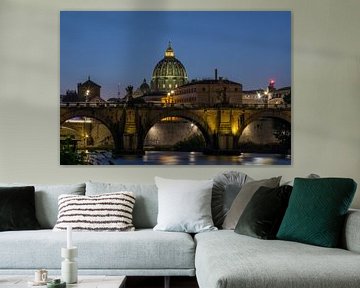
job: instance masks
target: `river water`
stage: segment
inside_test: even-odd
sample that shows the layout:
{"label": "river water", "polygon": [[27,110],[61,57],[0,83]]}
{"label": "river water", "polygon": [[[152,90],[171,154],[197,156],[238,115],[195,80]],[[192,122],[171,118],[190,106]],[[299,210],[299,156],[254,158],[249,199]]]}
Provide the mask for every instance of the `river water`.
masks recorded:
{"label": "river water", "polygon": [[141,156],[131,155],[122,156],[117,158],[112,158],[111,152],[102,151],[92,152],[88,154],[88,160],[90,165],[291,165],[291,155],[269,154],[243,153],[238,156],[230,156],[226,155],[222,156],[214,155],[205,155],[200,152],[183,152],[161,151],[146,151],[144,155]]}

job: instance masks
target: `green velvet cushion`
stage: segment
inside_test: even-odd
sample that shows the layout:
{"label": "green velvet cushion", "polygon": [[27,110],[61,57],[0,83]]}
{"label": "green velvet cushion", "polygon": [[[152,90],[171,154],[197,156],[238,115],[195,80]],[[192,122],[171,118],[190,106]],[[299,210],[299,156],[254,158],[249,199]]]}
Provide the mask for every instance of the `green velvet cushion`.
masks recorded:
{"label": "green velvet cushion", "polygon": [[24,187],[0,187],[0,231],[22,230],[26,230],[39,229],[40,227],[35,215],[35,191],[34,187],[30,186]]}
{"label": "green velvet cushion", "polygon": [[313,179],[295,178],[293,189],[285,215],[277,234],[277,238],[283,240],[295,241],[319,246],[330,247],[336,247],[338,246],[345,215],[355,194],[356,184],[352,179],[344,178],[323,178]]}
{"label": "green velvet cushion", "polygon": [[286,185],[276,188],[260,187],[255,193],[246,207],[239,220],[234,231],[239,234],[245,235],[257,238],[266,239],[274,239],[277,233],[287,207],[292,188],[291,186]]}

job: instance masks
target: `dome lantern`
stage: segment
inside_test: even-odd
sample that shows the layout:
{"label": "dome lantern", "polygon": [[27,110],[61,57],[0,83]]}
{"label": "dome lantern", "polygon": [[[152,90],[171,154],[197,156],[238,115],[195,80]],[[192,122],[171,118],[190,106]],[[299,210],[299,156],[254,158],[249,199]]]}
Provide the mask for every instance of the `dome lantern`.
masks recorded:
{"label": "dome lantern", "polygon": [[165,57],[175,57],[175,54],[171,46],[171,42],[169,41],[168,47],[165,52]]}

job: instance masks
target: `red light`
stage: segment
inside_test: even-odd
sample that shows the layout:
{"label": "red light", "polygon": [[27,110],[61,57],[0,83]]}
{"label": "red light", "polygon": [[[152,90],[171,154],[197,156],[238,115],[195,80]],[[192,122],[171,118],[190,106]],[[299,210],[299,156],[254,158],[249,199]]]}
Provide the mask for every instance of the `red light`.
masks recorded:
{"label": "red light", "polygon": [[270,83],[273,84],[276,82],[274,80],[270,80]]}

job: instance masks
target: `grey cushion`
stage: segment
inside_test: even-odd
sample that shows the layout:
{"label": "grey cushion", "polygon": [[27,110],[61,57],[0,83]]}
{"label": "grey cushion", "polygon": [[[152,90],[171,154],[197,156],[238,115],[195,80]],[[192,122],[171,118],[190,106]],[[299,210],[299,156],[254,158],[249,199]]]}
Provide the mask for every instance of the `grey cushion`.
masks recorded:
{"label": "grey cushion", "polygon": [[134,193],[136,200],[133,212],[133,223],[136,229],[143,228],[152,228],[156,225],[157,221],[158,207],[158,197],[157,188],[155,184],[132,184],[91,182],[86,182],[86,195],[96,195],[105,193],[125,191],[129,191]]}
{"label": "grey cushion", "polygon": [[[195,245],[191,236],[185,233],[152,231],[151,229],[129,232],[72,232],[73,245],[78,247],[78,255],[77,259],[79,270],[104,269],[139,269],[137,270],[145,269],[149,270],[162,269],[194,269],[194,261]],[[66,247],[66,232],[55,232],[51,230],[35,230],[24,233],[23,231],[9,232],[2,232],[0,239],[0,269],[39,269],[39,267],[49,269],[60,269],[62,259],[60,253],[62,247]]]}
{"label": "grey cushion", "polygon": [[[27,186],[35,186],[35,202],[36,216],[41,228],[48,229],[54,227],[56,223],[58,214],[58,198],[61,194],[84,195],[85,193],[85,183],[79,184],[73,184],[53,185],[49,185],[25,184]],[[8,187],[11,186],[24,186],[24,184],[16,183],[15,184],[5,183],[0,183],[0,186]]]}
{"label": "grey cushion", "polygon": [[272,188],[278,187],[281,177],[273,177],[273,178],[254,181],[249,182],[243,185],[240,191],[234,200],[229,211],[228,212],[224,220],[223,227],[225,229],[230,229],[234,230],[239,219],[245,208],[256,191],[262,186]]}
{"label": "grey cushion", "polygon": [[214,177],[214,183],[212,191],[212,204],[211,202],[213,222],[216,227],[221,228],[225,218],[233,202],[240,190],[244,183],[247,183],[253,179],[244,173],[236,171],[226,171],[221,173],[220,173]]}
{"label": "grey cushion", "polygon": [[195,235],[196,249],[195,265],[197,278],[200,288],[262,288],[266,287],[287,288],[349,288],[358,287],[360,280],[359,266],[360,260],[360,254],[341,249],[319,247],[295,242],[275,240],[263,240],[237,234],[230,230],[221,230],[208,233],[203,233]]}
{"label": "grey cushion", "polygon": [[157,220],[157,224],[153,230],[195,233],[216,230],[213,223],[211,213],[211,203],[213,180],[190,180],[168,179],[159,177],[155,177],[155,181],[158,188],[158,194],[159,210]]}

